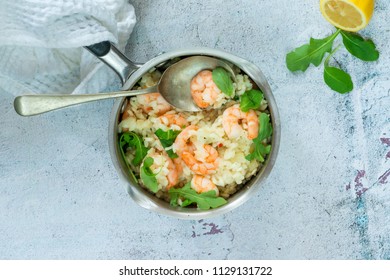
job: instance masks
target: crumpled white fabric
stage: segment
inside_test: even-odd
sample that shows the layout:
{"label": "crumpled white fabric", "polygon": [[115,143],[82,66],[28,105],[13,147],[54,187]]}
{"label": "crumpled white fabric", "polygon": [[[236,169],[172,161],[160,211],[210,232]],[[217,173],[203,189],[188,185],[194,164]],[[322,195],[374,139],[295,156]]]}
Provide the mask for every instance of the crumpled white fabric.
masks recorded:
{"label": "crumpled white fabric", "polygon": [[82,47],[106,40],[113,42],[119,49],[123,50],[136,22],[134,7],[124,0],[2,0],[0,4],[0,88],[15,95],[30,93],[96,93],[104,89],[115,80],[119,84],[119,79],[115,73]]}

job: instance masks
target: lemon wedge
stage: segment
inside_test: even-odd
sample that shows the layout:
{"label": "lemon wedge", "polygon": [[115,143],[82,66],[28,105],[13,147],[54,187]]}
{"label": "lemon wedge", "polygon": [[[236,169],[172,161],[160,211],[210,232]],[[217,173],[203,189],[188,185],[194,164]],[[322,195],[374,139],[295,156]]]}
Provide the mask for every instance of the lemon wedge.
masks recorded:
{"label": "lemon wedge", "polygon": [[328,21],[333,25],[339,28],[347,31],[356,32],[366,27],[370,20],[372,16],[374,8],[374,0],[320,0],[320,9],[324,17]]}

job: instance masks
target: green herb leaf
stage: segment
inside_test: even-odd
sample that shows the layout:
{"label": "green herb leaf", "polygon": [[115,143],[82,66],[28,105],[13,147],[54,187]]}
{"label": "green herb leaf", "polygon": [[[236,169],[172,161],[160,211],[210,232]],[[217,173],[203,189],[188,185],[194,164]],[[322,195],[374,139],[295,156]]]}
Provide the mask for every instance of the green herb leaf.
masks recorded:
{"label": "green herb leaf", "polygon": [[188,199],[185,199],[183,202],[182,200],[181,207],[185,207],[190,205],[194,203],[194,202]]}
{"label": "green herb leaf", "polygon": [[157,180],[155,176],[156,176],[150,168],[153,164],[154,163],[154,159],[150,157],[146,157],[144,160],[142,165],[140,169],[140,176],[143,183],[148,189],[154,193],[158,192],[158,185]]}
{"label": "green herb leaf", "polygon": [[180,198],[186,199],[183,202],[182,207],[184,207],[183,204],[187,206],[193,203],[196,203],[199,209],[206,210],[219,207],[227,203],[225,199],[221,197],[217,197],[216,192],[212,190],[207,192],[198,194],[197,192],[190,187],[190,182],[181,188],[172,188],[168,191],[171,196],[171,205],[177,206],[178,204],[177,200]]}
{"label": "green herb leaf", "polygon": [[353,90],[353,83],[349,74],[340,69],[335,67],[325,66],[324,69],[324,80],[327,85],[333,90],[343,94],[349,92]]}
{"label": "green herb leaf", "polygon": [[261,113],[259,117],[259,133],[257,139],[258,137],[261,142],[271,136],[273,131],[272,126],[269,115],[265,113]]}
{"label": "green herb leaf", "polygon": [[136,166],[140,165],[147,153],[147,148],[144,146],[142,138],[136,134],[132,132],[126,132],[121,135],[119,142],[120,146],[120,147],[124,154],[125,154],[128,147],[133,148],[135,148],[135,156],[133,160],[132,159],[132,164]]}
{"label": "green herb leaf", "polygon": [[240,105],[240,107],[241,111],[246,112],[247,112],[251,109],[253,109],[255,110],[259,108],[263,99],[263,93],[259,90],[248,90],[241,96]]}
{"label": "green herb leaf", "polygon": [[324,63],[324,80],[325,82],[331,89],[336,91],[340,93],[344,93],[352,91],[353,87],[353,83],[349,74],[338,68],[329,66],[329,61],[333,54],[342,46],[338,46],[338,47],[334,49],[326,59]]}
{"label": "green herb leaf", "polygon": [[265,156],[269,154],[271,150],[271,145],[264,145],[263,142],[258,140],[258,138],[255,138],[253,141],[254,149],[252,153],[251,153],[244,157],[249,161],[254,160],[254,159],[259,161],[260,162],[264,162],[265,160]]}
{"label": "green herb leaf", "polygon": [[158,129],[155,133],[155,134],[159,139],[164,148],[172,146],[176,138],[180,133],[182,131],[172,130],[165,131],[161,129]]}
{"label": "green herb leaf", "polygon": [[[188,199],[182,199],[184,198],[180,196],[178,192],[174,192],[170,191],[170,205],[175,206],[185,207],[195,203],[195,202],[192,201]],[[182,198],[181,204],[179,206],[178,200],[180,197]],[[185,187],[184,185],[183,189]]]}
{"label": "green herb leaf", "polygon": [[273,130],[269,115],[265,113],[261,113],[259,117],[259,132],[258,137],[253,140],[253,150],[250,154],[245,157],[248,161],[255,159],[261,162],[264,162],[265,158],[265,156],[269,154],[271,150],[271,145],[266,145],[262,142],[272,135]]}
{"label": "green herb leaf", "polygon": [[366,40],[358,34],[356,33],[350,33],[345,31],[341,31],[341,34],[343,38],[343,43],[346,48],[351,54],[364,61],[374,61],[378,60],[379,56],[379,52],[378,52],[374,43],[371,39]]}
{"label": "green herb leaf", "polygon": [[128,144],[123,138],[123,134],[120,138],[119,144],[122,157],[126,165],[131,176],[131,177],[136,184],[137,180],[137,179],[130,166],[126,158],[126,152]]}
{"label": "green herb leaf", "polygon": [[173,159],[178,158],[178,156],[175,152],[174,153],[172,149],[170,149],[166,150],[167,153],[170,158]]}
{"label": "green herb leaf", "polygon": [[340,31],[340,29],[333,34],[323,39],[317,39],[311,38],[309,43],[297,48],[291,52],[287,54],[286,59],[287,68],[291,71],[299,71],[297,70],[305,71],[309,66],[311,62],[314,66],[319,66],[326,52],[331,52],[334,39],[336,38]]}
{"label": "green herb leaf", "polygon": [[304,71],[309,67],[310,63],[309,55],[308,55],[310,47],[310,45],[306,44],[295,49],[291,52],[287,54],[286,59],[286,64],[288,69],[293,72],[296,71],[300,71],[298,70]]}
{"label": "green herb leaf", "polygon": [[224,68],[220,67],[216,67],[212,72],[212,78],[214,82],[217,86],[223,93],[229,97],[233,97],[234,91],[233,83],[231,78],[227,71]]}
{"label": "green herb leaf", "polygon": [[172,149],[166,149],[172,146],[176,138],[181,131],[173,130],[163,131],[165,130],[159,129],[155,132],[155,134],[159,139],[162,145],[170,158],[176,158],[179,156],[175,153],[174,153]]}
{"label": "green herb leaf", "polygon": [[179,197],[180,197],[178,193],[172,193],[171,188],[168,192],[170,195],[170,205],[175,207],[178,206],[179,206],[178,201]]}

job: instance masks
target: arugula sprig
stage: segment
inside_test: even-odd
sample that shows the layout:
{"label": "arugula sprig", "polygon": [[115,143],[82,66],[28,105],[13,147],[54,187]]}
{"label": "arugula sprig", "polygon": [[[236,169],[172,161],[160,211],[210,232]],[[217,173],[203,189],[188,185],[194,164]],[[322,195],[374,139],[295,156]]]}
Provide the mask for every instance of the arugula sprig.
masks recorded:
{"label": "arugula sprig", "polygon": [[318,39],[310,38],[310,43],[297,48],[293,51],[287,54],[286,59],[288,69],[293,72],[299,70],[304,71],[312,64],[316,66],[319,66],[325,54],[332,51],[333,42],[337,36],[341,32],[338,29],[335,33],[323,39]]}
{"label": "arugula sprig", "polygon": [[198,208],[202,210],[207,210],[211,208],[216,208],[221,206],[227,203],[225,199],[221,197],[217,197],[216,192],[212,190],[204,193],[198,193],[191,188],[191,183],[189,182],[181,188],[171,188],[168,192],[171,198],[170,203],[173,206],[179,206],[179,201],[178,203],[179,198],[184,199],[180,206],[183,207],[196,203]]}
{"label": "arugula sprig", "polygon": [[364,61],[375,61],[379,59],[379,53],[376,49],[376,47],[372,40],[369,39],[365,40],[364,38],[357,34],[344,31],[340,31],[343,39],[343,43],[345,47],[351,54],[360,59]]}
{"label": "arugula sprig", "polygon": [[176,158],[179,156],[175,153],[174,153],[172,149],[170,148],[173,144],[176,138],[180,133],[182,131],[178,130],[174,130],[168,129],[170,130],[165,131],[161,129],[157,129],[159,130],[156,130],[155,134],[159,139],[162,145],[170,158]]}
{"label": "arugula sprig", "polygon": [[142,138],[140,136],[133,132],[126,132],[121,135],[121,136],[119,141],[122,152],[125,153],[128,147],[136,149],[135,150],[135,156],[133,160],[132,159],[132,164],[136,166],[140,165],[143,159],[146,155],[147,153],[147,149],[144,145]]}
{"label": "arugula sprig", "polygon": [[154,159],[150,157],[146,157],[144,160],[142,165],[140,169],[140,177],[143,183],[148,189],[154,193],[158,192],[158,183],[156,178],[157,172],[155,175],[153,172],[150,167],[154,164]]}
{"label": "arugula sprig", "polygon": [[226,95],[229,97],[233,97],[234,93],[233,81],[227,71],[222,67],[216,67],[212,72],[212,78],[217,87]]}
{"label": "arugula sprig", "polygon": [[271,145],[269,144],[265,144],[264,141],[272,135],[272,124],[270,123],[270,119],[269,115],[265,113],[261,113],[259,117],[259,132],[258,136],[254,139],[253,140],[253,150],[250,154],[245,157],[248,161],[255,159],[261,162],[264,162],[266,156],[270,153],[271,149]]}
{"label": "arugula sprig", "polygon": [[305,71],[312,63],[315,67],[320,65],[326,53],[331,53],[325,62],[324,73],[324,81],[331,89],[340,93],[344,93],[352,91],[353,85],[350,75],[341,69],[335,67],[331,67],[328,65],[329,59],[334,53],[333,48],[333,42],[338,35],[341,34],[343,40],[343,44],[349,53],[358,58],[364,61],[376,61],[379,57],[379,53],[376,49],[375,45],[372,40],[367,40],[358,34],[356,33],[352,33],[337,29],[333,34],[323,39],[316,39],[310,38],[310,43],[297,48],[286,55],[286,63],[287,67],[291,72],[300,71]]}
{"label": "arugula sprig", "polygon": [[133,132],[125,132],[120,136],[119,143],[121,154],[127,166],[129,172],[133,180],[136,182],[137,180],[129,165],[129,163],[126,158],[126,153],[128,148],[132,148],[135,149],[135,156],[131,163],[135,166],[136,166],[140,165],[147,153],[147,149],[144,145],[142,138],[140,136]]}
{"label": "arugula sprig", "polygon": [[241,97],[240,100],[240,110],[244,112],[247,112],[252,109],[256,110],[261,107],[261,103],[263,100],[263,93],[259,90],[252,90],[254,89],[246,91]]}
{"label": "arugula sprig", "polygon": [[338,92],[342,94],[349,92],[353,90],[353,83],[351,78],[350,75],[341,69],[334,67],[329,66],[329,61],[333,54],[341,47],[339,46],[331,52],[324,62],[324,80],[327,85],[333,90]]}

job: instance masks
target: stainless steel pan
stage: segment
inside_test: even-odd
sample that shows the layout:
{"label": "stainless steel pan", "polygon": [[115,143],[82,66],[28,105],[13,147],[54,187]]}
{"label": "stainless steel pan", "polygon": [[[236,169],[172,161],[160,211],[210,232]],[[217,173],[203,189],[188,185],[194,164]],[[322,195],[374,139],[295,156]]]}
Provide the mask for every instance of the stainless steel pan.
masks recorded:
{"label": "stainless steel pan", "polygon": [[122,81],[123,85],[122,89],[129,89],[133,87],[143,75],[152,69],[159,66],[168,64],[178,58],[195,55],[205,55],[222,59],[237,66],[251,78],[263,92],[265,98],[268,102],[273,128],[272,143],[272,150],[265,163],[263,168],[235,194],[229,198],[227,204],[219,208],[208,210],[200,210],[193,208],[186,208],[172,207],[166,202],[159,199],[137,184],[128,173],[126,165],[120,153],[118,142],[118,124],[126,102],[126,98],[118,98],[113,107],[109,124],[108,138],[111,157],[114,165],[120,177],[126,186],[129,194],[139,205],[147,209],[163,214],[183,219],[199,219],[208,218],[228,212],[242,204],[257,193],[256,192],[270,173],[275,163],[279,148],[280,136],[281,131],[279,114],[276,103],[269,85],[265,77],[259,68],[251,62],[239,57],[220,50],[209,48],[192,48],[176,50],[162,54],[141,65],[130,61],[129,59],[108,42],[103,42],[87,48],[110,67],[118,74]]}

